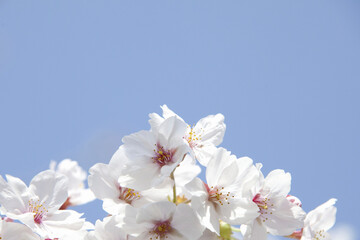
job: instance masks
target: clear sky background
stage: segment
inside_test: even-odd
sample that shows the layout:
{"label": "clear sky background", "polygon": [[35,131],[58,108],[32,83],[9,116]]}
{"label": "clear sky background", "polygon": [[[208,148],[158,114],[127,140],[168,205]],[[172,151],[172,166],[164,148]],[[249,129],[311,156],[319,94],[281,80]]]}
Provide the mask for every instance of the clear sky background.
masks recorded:
{"label": "clear sky background", "polygon": [[[120,144],[123,136],[149,127],[147,113],[160,111],[159,105],[166,104],[191,124],[208,114],[223,113],[226,119],[227,131],[222,145],[238,156],[248,156],[264,164],[264,174],[278,167],[292,173],[292,193],[302,200],[306,212],[333,197],[338,198],[338,224],[349,224],[359,229],[360,199],[359,175],[360,159],[360,0],[292,0],[234,1],[192,0],[114,1],[66,0],[56,1],[0,0],[0,129],[1,175],[10,174],[21,178],[28,183],[35,174],[48,168],[50,160],[60,161],[65,158],[76,159],[85,170],[98,162],[107,162]],[[82,211],[91,222],[105,215],[98,200],[75,210]]]}

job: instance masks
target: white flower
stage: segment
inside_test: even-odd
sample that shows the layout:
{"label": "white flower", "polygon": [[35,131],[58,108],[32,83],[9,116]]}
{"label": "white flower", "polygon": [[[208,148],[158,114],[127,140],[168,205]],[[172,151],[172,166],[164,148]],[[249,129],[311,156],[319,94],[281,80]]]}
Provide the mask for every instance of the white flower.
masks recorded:
{"label": "white flower", "polygon": [[126,172],[124,169],[123,176],[119,178],[119,181],[128,187],[139,190],[145,190],[160,184],[169,176],[178,164],[182,161],[184,157],[189,151],[188,145],[182,137],[184,136],[186,129],[186,124],[175,116],[174,116],[167,119],[161,123],[157,131],[142,131],[123,137],[123,146],[126,157],[128,160],[126,163]]}
{"label": "white flower", "polygon": [[336,199],[332,198],[308,213],[305,219],[304,227],[302,233],[301,240],[330,240],[330,235],[327,231],[335,224],[336,217],[336,213],[337,209],[334,205],[336,203]]}
{"label": "white flower", "polygon": [[84,219],[80,219],[82,214],[69,210],[58,210],[67,198],[67,180],[64,175],[55,173],[54,171],[48,170],[40,173],[33,178],[30,184],[29,188],[19,179],[6,174],[7,182],[0,176],[0,203],[2,206],[2,211],[10,218],[21,221],[35,232],[44,237],[54,238],[61,237],[79,230],[84,226]]}
{"label": "white flower", "polygon": [[0,219],[0,239],[5,240],[40,240],[40,237],[37,235],[29,228],[25,225],[18,223],[5,221]]}
{"label": "white flower", "polygon": [[169,190],[167,190],[172,188],[171,182],[166,181],[157,187],[142,191],[138,191],[134,189],[125,187],[118,180],[122,175],[124,160],[123,147],[120,148],[113,156],[109,164],[98,163],[89,169],[90,174],[88,180],[90,188],[94,193],[97,198],[103,200],[103,209],[110,214],[116,215],[123,211],[123,210],[126,205],[130,205],[135,207],[139,207],[150,202],[159,201],[163,201],[167,199]]}
{"label": "white flower", "polygon": [[142,240],[146,239],[173,240],[197,240],[202,234],[203,228],[200,224],[198,219],[192,209],[188,205],[182,204],[176,205],[173,203],[167,201],[163,202],[158,202],[149,204],[139,209],[136,219],[136,227],[131,224],[125,224],[124,228],[133,238],[130,239]]}
{"label": "white flower", "polygon": [[223,148],[219,148],[210,160],[206,170],[206,177],[207,185],[198,178],[185,186],[193,196],[191,200],[191,205],[201,218],[202,224],[212,231],[220,235],[220,226],[219,219],[228,223],[238,225],[253,220],[259,215],[257,206],[253,204],[251,200],[244,198],[240,195],[243,182],[251,181],[255,175],[256,169],[253,165],[251,159],[246,157],[238,159]]}
{"label": "white flower", "polygon": [[85,240],[126,240],[128,239],[127,234],[120,229],[117,225],[119,222],[118,218],[120,217],[118,216],[110,216],[105,218],[104,217],[103,221],[97,220],[95,226],[95,230],[91,232],[89,232],[85,238]]}
{"label": "white flower", "polygon": [[64,205],[60,209],[66,209],[69,205],[73,206],[85,204],[95,199],[95,197],[90,189],[85,189],[84,184],[85,179],[86,180],[87,176],[86,172],[79,166],[77,162],[70,159],[64,159],[57,165],[56,161],[51,161],[50,165],[50,169],[58,173],[65,175],[68,179],[68,198]]}
{"label": "white flower", "polygon": [[[202,165],[207,166],[208,161],[211,156],[216,150],[216,146],[220,145],[223,140],[226,128],[224,121],[224,116],[221,114],[214,115],[210,115],[206,117],[201,119],[192,127],[188,124],[186,134],[183,136],[186,140],[191,148],[196,158]],[[153,131],[156,131],[164,120],[171,117],[176,116],[183,120],[165,105],[161,106],[163,113],[163,117],[162,117],[155,113],[149,114],[150,119],[149,122]]]}
{"label": "white flower", "polygon": [[241,226],[241,230],[244,235],[244,240],[261,240],[267,238],[267,233],[283,236],[291,234],[295,230],[302,227],[305,216],[305,213],[298,204],[294,204],[291,200],[287,198],[290,189],[291,181],[291,177],[289,173],[286,173],[282,170],[275,170],[269,173],[265,180],[260,170],[261,166],[258,165],[259,175],[257,182],[250,183],[244,188],[243,193],[249,197],[258,207],[259,217],[253,221]]}

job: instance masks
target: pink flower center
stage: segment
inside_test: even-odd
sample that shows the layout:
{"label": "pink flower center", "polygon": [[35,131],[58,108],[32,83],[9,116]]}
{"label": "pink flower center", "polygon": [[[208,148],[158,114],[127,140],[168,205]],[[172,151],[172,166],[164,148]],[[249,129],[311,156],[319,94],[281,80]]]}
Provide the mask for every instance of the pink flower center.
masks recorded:
{"label": "pink flower center", "polygon": [[41,224],[44,217],[46,217],[46,215],[48,211],[42,203],[41,205],[39,200],[35,201],[34,202],[31,198],[28,203],[29,204],[28,208],[28,212],[30,212],[34,213],[34,222],[38,224]]}
{"label": "pink flower center", "polygon": [[153,157],[152,158],[153,162],[157,164],[161,167],[163,167],[163,166],[173,162],[173,157],[176,151],[177,150],[168,150],[164,149],[164,147],[159,144],[155,144],[156,148],[157,149],[154,149],[155,156]]}
{"label": "pink flower center", "polygon": [[158,240],[166,238],[168,238],[167,234],[171,233],[172,229],[171,225],[169,220],[165,221],[159,222],[157,222],[154,227],[153,230],[149,231],[150,234],[154,235],[155,238],[150,237],[150,240]]}
{"label": "pink flower center", "polygon": [[208,193],[208,200],[212,202],[217,203],[221,205],[228,204],[230,204],[229,199],[231,198],[235,198],[233,197],[235,196],[230,194],[232,193],[223,191],[224,187],[217,187],[211,186],[210,189],[208,185],[204,183]]}
{"label": "pink flower center", "polygon": [[264,197],[259,193],[255,195],[253,199],[253,202],[256,203],[259,208],[260,216],[261,219],[262,217],[263,222],[267,221],[269,216],[273,214],[274,206],[274,204],[272,203],[270,198]]}
{"label": "pink flower center", "polygon": [[131,202],[138,199],[141,197],[138,191],[137,193],[134,189],[122,187],[120,185],[118,188],[120,193],[119,195],[119,199],[124,201],[129,204],[133,203]]}

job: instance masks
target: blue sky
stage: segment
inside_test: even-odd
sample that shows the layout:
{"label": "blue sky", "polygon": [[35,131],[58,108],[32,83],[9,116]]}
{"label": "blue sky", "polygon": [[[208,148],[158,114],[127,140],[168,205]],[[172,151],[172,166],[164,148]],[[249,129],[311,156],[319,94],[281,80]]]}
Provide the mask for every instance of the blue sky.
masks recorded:
{"label": "blue sky", "polygon": [[[164,1],[69,1],[29,1],[0,1],[0,127],[1,175],[10,174],[29,182],[34,175],[47,168],[50,160],[75,159],[86,169],[98,162],[107,162],[120,144],[123,136],[149,127],[147,113],[160,111],[159,105],[166,104],[191,124],[202,117],[219,112],[226,116],[227,131],[222,145],[238,156],[248,156],[264,164],[264,174],[278,167],[292,173],[292,193],[302,199],[304,210],[309,211],[332,197],[338,198],[338,222],[360,227],[357,217],[360,213],[357,201],[360,197],[358,174],[360,155],[360,14],[360,2],[355,0],[251,1]],[[84,212],[91,222],[104,216],[99,201],[75,209]]]}

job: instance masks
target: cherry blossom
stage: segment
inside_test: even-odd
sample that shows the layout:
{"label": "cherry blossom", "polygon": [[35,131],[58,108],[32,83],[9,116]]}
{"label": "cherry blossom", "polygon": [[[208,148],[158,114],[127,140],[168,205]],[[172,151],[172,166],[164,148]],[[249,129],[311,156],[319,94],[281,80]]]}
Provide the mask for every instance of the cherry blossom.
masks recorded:
{"label": "cherry blossom", "polygon": [[[291,186],[291,175],[280,169],[273,170],[265,178],[261,171],[262,163],[253,164],[253,160],[248,157],[237,157],[224,148],[218,147],[222,142],[226,127],[223,114],[210,115],[201,119],[193,126],[188,125],[184,120],[163,104],[161,116],[155,113],[149,114],[150,130],[137,132],[124,137],[120,146],[108,162],[94,164],[89,171],[88,181],[89,189],[85,188],[87,174],[76,161],[65,159],[59,163],[51,162],[49,170],[38,173],[27,186],[21,179],[8,175],[4,178],[0,175],[0,240],[165,240],[236,240],[241,231],[244,240],[266,240],[269,234],[300,240],[329,240],[330,236],[327,232],[335,223],[336,208],[334,205],[337,199],[331,199],[307,214],[302,209],[302,204],[299,198],[289,194]],[[103,202],[102,207],[109,215],[93,224],[85,221],[80,213],[65,208],[87,203],[96,198]],[[205,171],[205,181],[198,177],[202,170]]]}
{"label": "cherry blossom", "polygon": [[240,190],[244,182],[251,181],[256,171],[250,158],[242,158],[238,159],[223,148],[219,148],[210,160],[206,170],[206,179],[207,183],[202,182],[198,177],[186,186],[192,195],[191,204],[194,209],[200,216],[202,224],[215,233],[220,234],[220,225],[219,220],[238,225],[253,220],[259,215],[257,206],[253,204],[252,200],[247,199],[240,195]]}
{"label": "cherry blossom", "polygon": [[291,175],[281,170],[272,170],[265,179],[260,171],[261,165],[257,165],[259,176],[256,182],[249,182],[243,190],[244,195],[248,194],[248,196],[258,208],[259,216],[251,222],[241,226],[241,230],[244,236],[244,240],[261,240],[267,238],[267,233],[283,236],[291,234],[295,230],[302,227],[305,216],[305,213],[298,204],[295,204],[290,200],[287,197],[290,190],[291,180]]}
{"label": "cherry blossom", "polygon": [[289,236],[291,238],[305,240],[330,240],[330,235],[327,231],[335,224],[336,214],[337,208],[336,210],[335,204],[337,200],[332,198],[308,213],[306,216],[304,223],[304,228],[299,231],[296,231]]}
{"label": "cherry blossom", "polygon": [[49,238],[61,237],[83,228],[85,220],[79,218],[83,215],[71,210],[58,210],[67,198],[67,178],[63,175],[50,170],[38,173],[31,181],[29,188],[18,178],[6,175],[7,183],[0,175],[0,203],[2,206],[2,211],[9,217],[22,222],[41,236],[51,237]]}
{"label": "cherry blossom", "polygon": [[[183,137],[188,143],[191,149],[194,156],[202,165],[206,166],[211,155],[216,151],[216,147],[222,143],[226,128],[224,121],[224,116],[221,114],[214,115],[210,115],[206,117],[201,119],[193,126],[187,124],[187,129],[185,134]],[[156,131],[163,121],[168,118],[175,116],[179,117],[183,121],[180,117],[167,107],[167,105],[161,106],[163,112],[162,117],[155,113],[149,114],[150,119],[149,122],[151,126],[152,130]]]}
{"label": "cherry blossom", "polygon": [[170,176],[173,171],[189,151],[188,145],[182,137],[185,133],[186,129],[186,124],[175,116],[174,116],[167,119],[161,123],[156,131],[142,131],[123,137],[123,147],[127,160],[125,164],[126,168],[123,173],[124,175],[119,178],[119,182],[123,182],[124,186],[139,190],[144,190],[155,186],[163,182],[166,178]]}

